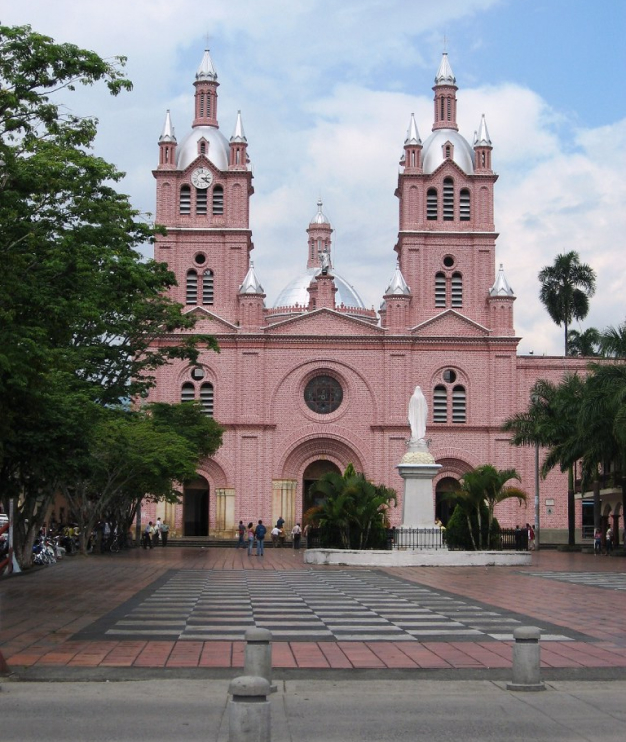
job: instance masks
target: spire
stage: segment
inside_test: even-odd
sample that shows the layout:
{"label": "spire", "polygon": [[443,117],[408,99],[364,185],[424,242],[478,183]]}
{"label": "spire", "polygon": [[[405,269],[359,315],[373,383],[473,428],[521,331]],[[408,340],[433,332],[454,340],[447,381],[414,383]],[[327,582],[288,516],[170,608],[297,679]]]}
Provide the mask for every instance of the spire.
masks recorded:
{"label": "spire", "polygon": [[481,120],[478,132],[475,133],[475,137],[474,146],[491,146],[492,144],[489,135],[484,114],[482,114]]}
{"label": "spire", "polygon": [[196,74],[196,80],[208,80],[217,81],[217,75],[211,58],[209,49],[208,48],[204,50],[204,55]]}
{"label": "spire", "polygon": [[169,142],[176,143],[175,132],[171,120],[170,111],[168,108],[166,115],[163,130],[161,135],[159,139],[159,143],[164,142]]}
{"label": "spire", "polygon": [[385,292],[385,296],[394,295],[410,295],[411,293],[410,289],[405,280],[400,269],[399,261],[396,264],[396,269],[392,278]]}
{"label": "spire", "polygon": [[322,209],[323,203],[320,197],[317,202],[317,207],[318,211],[311,220],[310,224],[330,224],[328,218],[323,214]]}
{"label": "spire", "polygon": [[503,270],[503,264],[500,264],[499,270],[494,283],[490,290],[489,294],[493,297],[500,296],[514,296],[513,290],[508,283]]}
{"label": "spire", "polygon": [[233,134],[230,139],[230,143],[237,142],[247,142],[242,122],[241,111],[239,110],[237,114],[237,118],[235,128]]}
{"label": "spire", "polygon": [[447,52],[443,52],[441,62],[435,78],[435,85],[456,85],[456,79],[449,64]]}
{"label": "spire", "polygon": [[415,119],[414,113],[412,112],[407,132],[406,138],[404,143],[406,147],[406,145],[420,145],[422,144]]}
{"label": "spire", "polygon": [[254,266],[252,261],[250,261],[250,265],[247,273],[239,289],[239,294],[264,294],[264,290],[257,277],[254,270]]}

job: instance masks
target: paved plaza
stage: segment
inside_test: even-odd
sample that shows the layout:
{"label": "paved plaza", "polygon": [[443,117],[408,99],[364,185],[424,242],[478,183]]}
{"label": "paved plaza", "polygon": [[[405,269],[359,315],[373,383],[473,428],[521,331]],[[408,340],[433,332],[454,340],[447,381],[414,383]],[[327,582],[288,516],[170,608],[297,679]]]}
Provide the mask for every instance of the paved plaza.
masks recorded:
{"label": "paved plaza", "polygon": [[268,549],[262,559],[233,548],[194,549],[170,547],[145,551],[138,548],[122,554],[67,558],[53,567],[38,569],[0,581],[0,651],[16,677],[46,679],[97,676],[122,677],[166,669],[170,673],[197,672],[206,677],[233,676],[243,663],[245,629],[255,626],[271,629],[273,637],[273,665],[278,676],[343,671],[408,673],[420,671],[455,677],[505,677],[510,673],[513,629],[529,624],[541,628],[542,674],[547,677],[626,678],[626,560],[546,551],[535,553],[530,567],[363,568],[313,567],[303,564],[302,553],[287,549]]}

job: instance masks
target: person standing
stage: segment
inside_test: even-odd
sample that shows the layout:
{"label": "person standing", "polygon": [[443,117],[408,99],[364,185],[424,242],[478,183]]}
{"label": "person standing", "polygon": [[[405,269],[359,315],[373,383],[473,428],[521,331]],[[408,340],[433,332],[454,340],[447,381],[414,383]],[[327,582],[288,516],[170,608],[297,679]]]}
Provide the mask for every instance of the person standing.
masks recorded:
{"label": "person standing", "polygon": [[598,555],[601,554],[602,533],[600,528],[596,528],[594,532],[594,555]]}
{"label": "person standing", "polygon": [[162,523],[160,516],[155,523],[152,539],[152,543],[153,547],[157,547],[159,543],[160,533]]}
{"label": "person standing", "polygon": [[534,550],[535,546],[535,532],[533,526],[527,522],[526,527],[528,535],[528,546],[529,550]]}
{"label": "person standing", "polygon": [[154,531],[154,529],[152,521],[149,521],[149,523],[146,527],[144,531],[143,548],[145,549],[152,548],[152,542]]}
{"label": "person standing", "polygon": [[299,523],[296,523],[291,532],[294,550],[300,550],[300,544],[302,533],[302,531]]}
{"label": "person standing", "polygon": [[281,514],[278,519],[276,523],[276,527],[280,530],[283,529],[285,522]]}
{"label": "person standing", "polygon": [[245,541],[246,529],[244,524],[242,520],[240,520],[237,528],[238,536],[237,549],[241,548],[245,548]]}
{"label": "person standing", "polygon": [[251,556],[252,554],[253,547],[255,535],[255,531],[253,523],[249,522],[247,529],[248,552],[248,556]]}
{"label": "person standing", "polygon": [[613,542],[612,544],[613,536],[613,531],[610,525],[607,528],[605,536],[606,551],[606,555],[610,555],[612,550]]}
{"label": "person standing", "polygon": [[162,547],[165,547],[167,543],[169,530],[169,526],[164,522],[162,522],[160,530],[161,543]]}
{"label": "person standing", "polygon": [[257,543],[257,548],[256,553],[257,557],[260,556],[264,556],[264,541],[267,530],[262,521],[263,520],[259,520],[254,533]]}
{"label": "person standing", "polygon": [[270,532],[273,549],[280,545],[279,542],[280,528],[279,530],[278,526],[274,526]]}

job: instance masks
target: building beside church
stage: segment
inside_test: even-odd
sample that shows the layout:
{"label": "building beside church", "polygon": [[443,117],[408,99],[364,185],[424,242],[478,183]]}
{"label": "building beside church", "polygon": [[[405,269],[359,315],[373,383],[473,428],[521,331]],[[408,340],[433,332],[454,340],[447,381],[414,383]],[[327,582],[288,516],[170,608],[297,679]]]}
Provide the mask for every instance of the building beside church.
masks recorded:
{"label": "building beside church", "polygon": [[[190,132],[179,143],[168,111],[159,144],[156,221],[168,230],[156,239],[155,258],[168,264],[179,280],[171,295],[199,318],[195,331],[216,335],[222,352],[203,352],[194,367],[179,361],[158,371],[152,401],[196,400],[226,428],[222,449],[199,466],[197,479],[185,487],[182,505],[150,505],[145,513],[163,516],[176,536],[232,538],[239,519],[273,522],[282,514],[289,529],[313,503],[308,493],[309,484],[329,470],[343,471],[350,462],[373,481],[395,488],[400,498],[393,524],[401,524],[403,482],[397,471],[409,437],[406,405],[418,383],[428,400],[427,438],[440,470],[434,482],[437,512],[447,516],[440,494],[455,488],[469,469],[485,463],[519,470],[530,501],[520,508],[516,500],[503,503],[495,512],[503,526],[534,522],[535,450],[513,448],[500,426],[509,415],[526,408],[533,383],[538,377],[559,381],[566,370],[585,366],[573,358],[518,356],[514,320],[515,295],[496,256],[493,149],[484,115],[471,142],[457,130],[457,83],[445,53],[435,79],[432,133],[422,142],[414,115],[410,117],[398,178],[399,226],[397,244],[389,249],[390,280],[378,312],[365,307],[355,288],[333,268],[332,227],[319,200],[302,240],[302,269],[270,305],[254,268],[249,203],[254,191],[247,142],[240,113],[228,140],[218,126],[218,78],[207,50],[195,76],[195,108]],[[539,506],[543,542],[567,540],[567,478],[555,471],[541,485]],[[581,508],[577,506],[577,534],[581,529]]]}

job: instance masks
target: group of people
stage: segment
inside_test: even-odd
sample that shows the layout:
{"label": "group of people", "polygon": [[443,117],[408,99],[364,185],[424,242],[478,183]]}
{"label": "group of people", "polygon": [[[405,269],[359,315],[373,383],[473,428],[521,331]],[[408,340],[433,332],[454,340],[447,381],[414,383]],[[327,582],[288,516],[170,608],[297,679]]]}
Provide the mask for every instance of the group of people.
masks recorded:
{"label": "group of people", "polygon": [[[604,536],[605,548],[605,555],[610,555],[613,549],[613,529],[609,524]],[[596,528],[594,532],[594,555],[602,554],[602,531],[600,528]],[[626,529],[625,531],[625,540],[626,538]]]}
{"label": "group of people", "polygon": [[[256,525],[250,521],[246,527],[241,519],[237,528],[237,548],[247,548],[248,556],[252,556],[255,543],[256,543],[256,556],[264,556],[264,544],[267,533],[267,529],[262,520],[258,520]],[[284,546],[286,541],[285,526],[285,520],[280,516],[275,525],[270,532],[270,536],[274,547],[279,547]],[[291,530],[292,543],[294,549],[299,549],[302,535],[302,530],[298,522]]]}
{"label": "group of people", "polygon": [[160,519],[162,518],[157,518],[156,524],[150,521],[144,530],[142,540],[142,547],[145,549],[150,549],[158,546],[160,541],[162,547],[165,547],[167,543],[169,530],[169,526]]}

